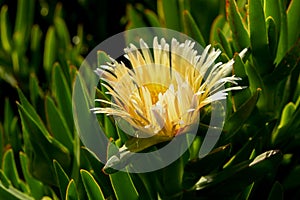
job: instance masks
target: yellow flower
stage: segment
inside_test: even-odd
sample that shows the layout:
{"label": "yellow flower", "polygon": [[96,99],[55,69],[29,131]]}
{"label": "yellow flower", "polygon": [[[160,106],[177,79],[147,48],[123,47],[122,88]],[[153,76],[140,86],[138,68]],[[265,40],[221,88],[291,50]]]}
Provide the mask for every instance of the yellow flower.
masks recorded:
{"label": "yellow flower", "polygon": [[[96,107],[91,110],[95,113],[103,113],[108,115],[112,115],[126,121],[127,125],[131,127],[127,129],[133,132],[136,137],[149,137],[154,135],[171,137],[187,132],[191,126],[199,120],[199,112],[201,108],[214,101],[225,99],[228,91],[243,89],[239,86],[230,87],[225,89],[224,84],[229,82],[235,85],[240,78],[233,76],[226,76],[231,73],[234,60],[231,60],[226,63],[214,63],[221,53],[220,49],[216,50],[209,45],[204,50],[200,56],[194,48],[195,42],[187,40],[183,43],[179,43],[176,39],[172,39],[171,44],[168,44],[163,37],[159,43],[156,36],[153,41],[153,49],[149,48],[147,44],[141,39],[140,42],[140,50],[132,44],[125,51],[125,57],[130,61],[130,66],[112,59],[112,63],[108,63],[97,68],[96,72],[105,83],[101,83],[108,91],[107,93],[112,96],[113,101],[111,102],[100,99],[95,100],[110,105],[106,107]],[[244,56],[246,49],[240,53],[240,56]]]}

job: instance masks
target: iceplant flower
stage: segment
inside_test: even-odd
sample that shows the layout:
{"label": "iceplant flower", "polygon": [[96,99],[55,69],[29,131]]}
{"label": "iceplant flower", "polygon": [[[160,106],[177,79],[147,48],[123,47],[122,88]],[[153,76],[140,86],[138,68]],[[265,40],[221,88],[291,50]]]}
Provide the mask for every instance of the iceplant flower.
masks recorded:
{"label": "iceplant flower", "polygon": [[[169,45],[163,37],[159,42],[156,36],[153,40],[153,47],[151,50],[148,46],[141,38],[140,43],[140,50],[132,44],[124,50],[125,56],[129,61],[131,66],[127,66],[122,62],[118,62],[111,58],[112,62],[98,67],[95,71],[105,83],[101,84],[107,89],[113,100],[109,101],[101,99],[95,99],[109,106],[103,107],[96,107],[91,110],[95,113],[103,113],[108,115],[112,115],[126,121],[131,128],[130,130],[135,130],[135,137],[149,137],[154,135],[170,137],[170,139],[179,134],[185,133],[199,118],[199,113],[200,109],[214,101],[225,99],[228,91],[242,89],[242,87],[237,85],[236,81],[241,79],[233,75],[227,76],[231,73],[234,60],[232,59],[226,63],[214,63],[221,53],[219,49],[216,50],[209,45],[204,49],[201,55],[194,49],[195,43],[189,40],[182,43],[173,38]],[[223,87],[228,82],[235,86],[227,88]],[[241,58],[245,54],[246,49],[240,53]]]}

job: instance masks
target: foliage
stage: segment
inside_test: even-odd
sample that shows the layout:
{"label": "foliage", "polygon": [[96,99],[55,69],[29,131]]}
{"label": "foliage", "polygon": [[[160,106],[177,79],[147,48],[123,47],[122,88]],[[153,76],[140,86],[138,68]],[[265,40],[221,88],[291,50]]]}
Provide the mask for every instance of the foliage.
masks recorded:
{"label": "foliage", "polygon": [[[164,27],[184,32],[202,45],[210,44],[222,50],[221,61],[227,61],[229,57],[235,57],[234,74],[243,78],[241,85],[249,86],[245,90],[231,93],[227,103],[228,110],[222,135],[214,150],[203,158],[195,158],[195,152],[191,150],[173,164],[161,170],[143,174],[132,174],[121,172],[106,174],[101,170],[104,166],[89,150],[83,147],[74,126],[71,101],[72,89],[78,68],[83,60],[86,34],[82,25],[77,25],[77,38],[79,42],[73,43],[64,17],[64,8],[61,3],[56,4],[49,27],[41,28],[34,20],[34,0],[19,0],[13,29],[9,13],[10,6],[2,5],[0,15],[0,80],[1,88],[8,87],[18,94],[17,107],[7,97],[3,103],[3,119],[0,125],[0,159],[2,163],[0,171],[0,199],[181,199],[209,199],[213,198],[244,199],[298,199],[300,195],[299,189],[300,165],[299,155],[300,139],[300,96],[299,66],[300,54],[299,24],[300,14],[298,10],[300,1],[294,0],[289,1],[245,0],[208,1],[204,0],[157,0],[156,10],[150,10],[146,4],[128,4],[125,18],[126,29],[149,26]],[[191,148],[196,151],[203,140],[203,135],[198,135]],[[236,54],[244,48],[249,48],[249,52],[243,60]],[[14,94],[5,93],[1,90],[1,99]],[[114,122],[104,124],[104,130],[108,129]]]}

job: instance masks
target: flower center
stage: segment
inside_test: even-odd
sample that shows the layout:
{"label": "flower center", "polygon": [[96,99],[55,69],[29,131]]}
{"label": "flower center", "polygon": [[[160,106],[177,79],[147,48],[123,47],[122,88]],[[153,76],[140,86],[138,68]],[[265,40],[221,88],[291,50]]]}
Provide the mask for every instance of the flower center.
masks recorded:
{"label": "flower center", "polygon": [[159,93],[163,93],[162,94],[166,92],[168,88],[165,86],[160,84],[154,83],[150,83],[143,85],[146,89],[147,88],[150,93],[152,102],[152,104],[154,104],[158,101],[158,97]]}

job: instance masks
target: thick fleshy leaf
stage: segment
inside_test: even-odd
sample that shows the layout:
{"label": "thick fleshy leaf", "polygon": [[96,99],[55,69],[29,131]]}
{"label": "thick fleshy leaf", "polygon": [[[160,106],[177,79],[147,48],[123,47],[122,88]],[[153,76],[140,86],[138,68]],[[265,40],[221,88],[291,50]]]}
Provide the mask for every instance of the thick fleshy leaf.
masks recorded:
{"label": "thick fleshy leaf", "polygon": [[166,27],[167,28],[179,31],[181,30],[180,17],[180,10],[178,5],[178,1],[176,0],[161,0],[162,2],[162,6],[164,18],[165,23]]}
{"label": "thick fleshy leaf", "polygon": [[283,200],[284,198],[284,193],[282,185],[278,182],[275,182],[272,188],[268,197],[268,200]]}
{"label": "thick fleshy leaf", "polygon": [[279,82],[287,77],[296,67],[299,67],[300,63],[300,59],[299,55],[300,49],[300,38],[298,38],[298,39],[294,46],[292,46],[292,47],[283,58],[276,68],[269,74],[265,77],[265,81],[266,83],[271,85],[275,83],[279,83]]}
{"label": "thick fleshy leaf", "polygon": [[19,177],[18,171],[16,165],[13,152],[11,148],[10,150],[6,151],[4,155],[3,154],[3,159],[2,166],[3,172],[4,172],[6,177],[10,177],[9,178],[13,186],[14,187],[18,189],[22,189],[20,187],[20,183],[21,181]]}
{"label": "thick fleshy leaf", "polygon": [[281,19],[279,20],[281,21],[280,28],[279,39],[275,63],[279,63],[285,55],[288,50],[288,28],[287,15],[284,1],[279,1],[279,7]]}
{"label": "thick fleshy leaf", "polygon": [[112,196],[113,196],[113,192],[114,193],[110,183],[109,176],[108,176],[101,171],[102,172],[93,170],[96,169],[102,169],[104,166],[104,164],[99,161],[96,156],[91,151],[84,147],[82,147],[81,150],[83,156],[86,157],[89,164],[89,167],[85,168],[86,169],[89,171],[90,171],[90,173],[96,180],[98,182],[101,189],[105,197]]}
{"label": "thick fleshy leaf", "polygon": [[122,200],[125,196],[128,199],[134,200],[139,199],[139,195],[133,183],[129,173],[128,173],[120,171],[119,172],[112,174],[109,175],[116,197],[118,200]]}
{"label": "thick fleshy leaf", "polygon": [[34,200],[34,198],[22,192],[11,186],[7,187],[9,188],[5,187],[0,181],[0,196],[2,199],[13,200]]}
{"label": "thick fleshy leaf", "polygon": [[73,142],[72,135],[60,110],[58,110],[53,101],[49,96],[46,96],[45,102],[46,106],[46,116],[50,132],[51,132],[55,139],[59,140],[71,153],[73,150]]}
{"label": "thick fleshy leaf", "polygon": [[145,9],[145,15],[151,26],[152,27],[160,27],[161,25],[159,21],[158,16],[152,11],[148,9]]}
{"label": "thick fleshy leaf", "polygon": [[202,34],[195,21],[188,10],[185,10],[183,13],[183,21],[184,29],[186,34],[191,37],[196,41],[202,46],[206,46],[206,44],[202,35]]}
{"label": "thick fleshy leaf", "polygon": [[29,162],[27,157],[25,153],[21,152],[20,153],[20,159],[22,171],[26,182],[26,184],[28,184],[30,191],[31,196],[32,196],[36,199],[41,199],[44,193],[44,191],[45,187],[43,183],[34,178],[33,178],[28,169]]}
{"label": "thick fleshy leaf", "polygon": [[11,30],[8,27],[8,7],[9,6],[6,5],[2,6],[0,14],[0,30],[2,46],[5,51],[9,53],[12,49],[12,45],[11,42],[12,40],[10,34],[12,33],[8,32]]}
{"label": "thick fleshy leaf", "polygon": [[222,30],[226,23],[226,20],[224,16],[222,15],[220,15],[216,17],[211,26],[210,35],[210,43],[212,44],[221,42],[219,40],[218,31],[219,29]]}
{"label": "thick fleshy leaf", "polygon": [[54,63],[56,59],[56,42],[55,31],[54,27],[50,26],[48,30],[46,36],[45,41],[43,65],[45,71],[47,76],[48,80],[50,80],[51,70]]}
{"label": "thick fleshy leaf", "polygon": [[79,200],[78,192],[77,191],[75,182],[72,178],[67,187],[66,193],[66,195],[65,199],[68,200]]}
{"label": "thick fleshy leaf", "polygon": [[270,54],[271,52],[272,60],[276,59],[275,58],[278,44],[278,31],[274,19],[272,17],[268,17],[266,20],[266,24],[268,39],[268,43]]}
{"label": "thick fleshy leaf", "polygon": [[296,41],[299,40],[300,32],[299,26],[300,22],[300,11],[299,13],[300,2],[296,0],[291,0],[287,11],[287,19],[288,37],[288,49],[293,46]]}
{"label": "thick fleshy leaf", "polygon": [[207,195],[211,198],[215,198],[220,197],[224,198],[233,196],[237,193],[242,191],[246,187],[255,182],[260,180],[265,177],[269,176],[273,176],[281,162],[282,158],[281,152],[277,150],[270,150],[258,156],[253,160],[243,162],[229,168],[227,168],[220,172],[206,176],[205,176],[197,183],[196,188],[198,191],[198,195],[206,196]]}
{"label": "thick fleshy leaf", "polygon": [[60,165],[55,159],[53,162],[53,163],[58,184],[62,200],[66,195],[66,193],[68,185],[70,181],[69,177],[68,176]]}
{"label": "thick fleshy leaf", "polygon": [[232,31],[233,39],[234,37],[233,42],[237,49],[234,50],[239,52],[245,48],[249,47],[250,43],[249,34],[246,28],[238,8],[235,0],[229,0],[229,4],[227,4],[226,8],[228,15],[228,20]]}
{"label": "thick fleshy leaf", "polygon": [[66,24],[62,18],[58,17],[57,16],[54,20],[55,31],[57,35],[59,43],[57,44],[64,49],[66,49],[71,46],[70,39],[70,35],[67,28]]}
{"label": "thick fleshy leaf", "polygon": [[88,198],[91,199],[96,199],[103,200],[105,199],[100,187],[97,183],[92,175],[87,171],[82,169],[80,172],[85,189],[87,193]]}
{"label": "thick fleshy leaf", "polygon": [[234,113],[232,115],[225,123],[223,128],[225,133],[220,137],[224,137],[220,139],[225,142],[227,141],[235,135],[242,126],[244,122],[248,119],[256,105],[259,95],[259,94],[261,90],[259,88],[244,104],[240,106],[238,110]]}
{"label": "thick fleshy leaf", "polygon": [[229,145],[222,146],[217,148],[212,151],[207,155],[205,157],[192,160],[187,163],[184,170],[183,181],[183,187],[186,189],[190,188],[198,181],[200,177],[208,174],[215,169],[216,169],[220,168],[228,157],[231,149],[231,145],[227,144]]}
{"label": "thick fleshy leaf", "polygon": [[260,0],[249,0],[249,20],[250,38],[251,48],[253,57],[256,62],[255,67],[258,72],[260,75],[264,75],[268,73],[272,70],[272,63],[270,54],[268,46],[267,32],[266,27],[265,18],[262,6]]}
{"label": "thick fleshy leaf", "polygon": [[58,107],[62,114],[67,124],[71,134],[72,132],[73,134],[73,126],[74,128],[73,122],[72,103],[71,96],[71,92],[61,67],[59,64],[55,64],[53,69],[52,76],[53,81],[52,84],[52,93],[57,103]]}

